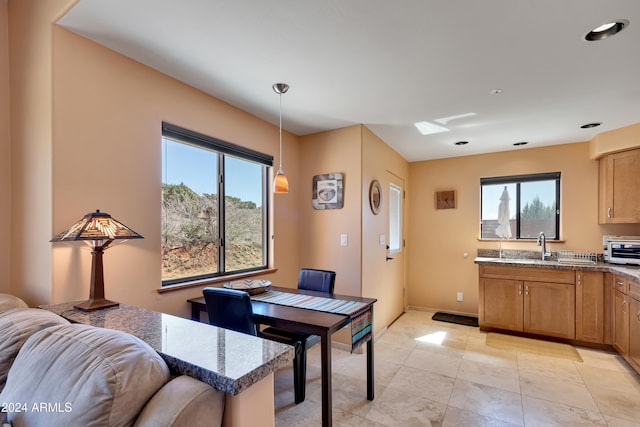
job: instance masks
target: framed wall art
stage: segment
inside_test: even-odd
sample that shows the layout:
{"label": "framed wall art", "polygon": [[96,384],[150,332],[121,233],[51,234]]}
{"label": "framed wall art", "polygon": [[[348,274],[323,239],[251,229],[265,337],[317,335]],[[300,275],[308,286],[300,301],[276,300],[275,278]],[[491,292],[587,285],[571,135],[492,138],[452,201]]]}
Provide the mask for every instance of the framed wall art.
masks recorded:
{"label": "framed wall art", "polygon": [[313,177],[312,202],[313,208],[317,210],[340,209],[343,207],[343,192],[344,186],[342,173],[332,173],[330,174],[317,175]]}
{"label": "framed wall art", "polygon": [[451,209],[456,207],[456,195],[454,190],[447,191],[439,191],[435,193],[436,209]]}

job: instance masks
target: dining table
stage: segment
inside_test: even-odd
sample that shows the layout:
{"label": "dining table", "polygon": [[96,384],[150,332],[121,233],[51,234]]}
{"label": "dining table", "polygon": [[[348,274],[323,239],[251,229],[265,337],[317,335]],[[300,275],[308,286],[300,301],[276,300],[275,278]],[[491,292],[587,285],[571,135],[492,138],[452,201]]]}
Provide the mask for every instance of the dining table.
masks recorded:
{"label": "dining table", "polygon": [[[369,401],[374,400],[374,351],[373,328],[373,304],[378,300],[370,298],[333,294],[275,286],[270,286],[265,292],[251,295],[253,314],[256,323],[294,332],[311,334],[320,336],[322,399],[322,426],[332,426],[332,395],[331,360],[332,334],[350,325],[352,330],[351,350],[355,352],[361,345],[366,344],[366,365],[367,385],[366,396]],[[200,313],[207,310],[204,296],[186,300],[191,304],[192,320],[200,321]]]}

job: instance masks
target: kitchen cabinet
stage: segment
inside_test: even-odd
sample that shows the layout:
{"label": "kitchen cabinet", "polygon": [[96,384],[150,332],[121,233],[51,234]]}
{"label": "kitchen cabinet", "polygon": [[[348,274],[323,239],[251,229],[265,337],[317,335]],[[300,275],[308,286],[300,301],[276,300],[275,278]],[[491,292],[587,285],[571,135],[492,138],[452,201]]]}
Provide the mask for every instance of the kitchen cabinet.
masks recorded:
{"label": "kitchen cabinet", "polygon": [[634,149],[604,156],[599,161],[599,224],[624,223],[640,223],[640,193],[637,189],[640,185],[640,176],[638,172],[640,168],[640,149]]}
{"label": "kitchen cabinet", "polygon": [[575,272],[575,304],[576,308],[575,335],[576,340],[601,344],[605,341],[605,306],[604,273],[596,271],[585,271],[579,270]]}
{"label": "kitchen cabinet", "polygon": [[481,328],[495,328],[570,339],[575,338],[575,291],[574,287],[575,275],[571,270],[560,270],[480,265],[479,312],[479,324]]}
{"label": "kitchen cabinet", "polygon": [[629,320],[629,325],[628,356],[627,361],[640,373],[640,283],[632,281],[628,281],[628,286]]}
{"label": "kitchen cabinet", "polygon": [[613,300],[614,305],[613,314],[613,347],[624,357],[628,356],[629,342],[629,311],[627,295],[615,288]]}

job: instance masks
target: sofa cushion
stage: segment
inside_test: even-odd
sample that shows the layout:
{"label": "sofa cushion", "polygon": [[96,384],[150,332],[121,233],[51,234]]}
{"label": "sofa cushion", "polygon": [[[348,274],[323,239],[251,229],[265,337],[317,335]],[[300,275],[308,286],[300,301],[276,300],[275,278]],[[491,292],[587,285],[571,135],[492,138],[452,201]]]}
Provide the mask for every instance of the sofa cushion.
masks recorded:
{"label": "sofa cushion", "polygon": [[73,324],[50,327],[35,333],[24,343],[9,372],[5,388],[0,395],[0,402],[24,402],[26,411],[9,413],[7,417],[14,427],[87,426],[131,426],[142,408],[155,392],[165,384],[169,377],[169,370],[166,364],[152,348],[138,338],[123,332],[84,325]]}
{"label": "sofa cushion", "polygon": [[13,295],[9,294],[0,293],[0,313],[11,309],[18,308],[28,308],[28,305],[24,301],[17,297]]}
{"label": "sofa cushion", "polygon": [[32,308],[15,308],[10,310],[0,313],[0,392],[4,387],[8,372],[24,342],[34,333],[40,330],[56,325],[68,325],[69,321],[51,312],[44,310]]}
{"label": "sofa cushion", "polygon": [[222,426],[222,419],[224,411],[225,393],[220,390],[216,390],[204,383],[187,376],[179,376],[171,381],[159,390],[147,404],[136,422],[135,427],[179,427],[183,426],[196,427]]}

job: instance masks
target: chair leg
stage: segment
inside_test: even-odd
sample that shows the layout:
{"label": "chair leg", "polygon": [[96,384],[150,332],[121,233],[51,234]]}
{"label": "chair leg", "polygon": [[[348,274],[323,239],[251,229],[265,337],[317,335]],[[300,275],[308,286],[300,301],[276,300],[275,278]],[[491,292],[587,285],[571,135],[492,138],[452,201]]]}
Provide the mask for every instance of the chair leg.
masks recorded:
{"label": "chair leg", "polygon": [[302,402],[305,400],[306,382],[306,352],[304,348],[294,359],[293,363],[294,367],[294,389],[295,403],[297,404]]}

